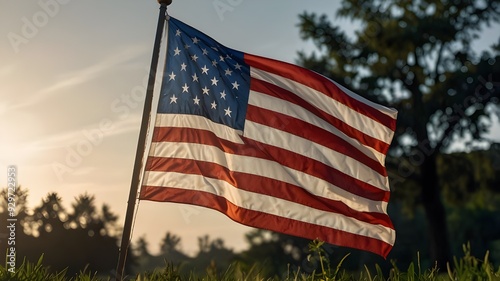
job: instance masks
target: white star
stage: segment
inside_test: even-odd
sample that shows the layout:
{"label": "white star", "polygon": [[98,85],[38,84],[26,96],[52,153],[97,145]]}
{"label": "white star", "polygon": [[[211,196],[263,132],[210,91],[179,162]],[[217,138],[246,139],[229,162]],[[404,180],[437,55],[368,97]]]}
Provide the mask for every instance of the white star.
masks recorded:
{"label": "white star", "polygon": [[232,82],[233,88],[233,89],[237,89],[238,90],[240,85],[239,85],[237,81],[236,80],[233,84]]}
{"label": "white star", "polygon": [[171,99],[170,104],[174,103],[177,103],[177,98],[174,94],[170,99],[170,101]]}
{"label": "white star", "polygon": [[206,64],[202,69],[202,73],[205,74],[209,75],[208,74],[208,70],[209,70],[206,66]]}
{"label": "white star", "polygon": [[191,55],[191,59],[196,62],[196,61],[198,58],[196,54],[195,53],[192,57]]}
{"label": "white star", "polygon": [[176,36],[180,36],[181,34],[181,32],[178,28],[176,31]]}
{"label": "white star", "polygon": [[213,79],[211,79],[212,85],[218,86],[217,85],[217,83],[220,81],[215,78],[217,77],[213,77]]}
{"label": "white star", "polygon": [[182,63],[181,66],[181,71],[186,71],[186,69],[187,65],[184,63]]}
{"label": "white star", "polygon": [[183,92],[188,92],[189,86],[187,84],[186,82],[182,88],[184,90],[181,92],[185,93]]}
{"label": "white star", "polygon": [[231,57],[228,53],[226,56],[226,59],[231,59]]}
{"label": "white star", "polygon": [[171,80],[175,80],[176,75],[175,75],[173,71],[171,72],[173,73],[169,74],[169,82]]}
{"label": "white star", "polygon": [[228,109],[224,109],[225,112],[225,116],[227,116],[231,117],[232,110],[231,112],[230,107],[226,108]]}
{"label": "white star", "polygon": [[203,50],[202,48],[203,55],[208,55],[208,51],[204,48]]}
{"label": "white star", "polygon": [[232,75],[232,73],[233,71],[228,68],[228,69],[225,70],[225,75],[228,76]]}
{"label": "white star", "polygon": [[174,48],[174,56],[180,55],[181,51],[177,46],[175,50]]}
{"label": "white star", "polygon": [[210,47],[217,52],[218,52],[218,49],[215,47]]}
{"label": "white star", "polygon": [[193,38],[192,39],[193,43],[196,44],[199,42],[199,39],[195,37]]}
{"label": "white star", "polygon": [[186,49],[190,48],[190,45],[186,44],[184,46],[185,50]]}
{"label": "white star", "polygon": [[216,109],[217,105],[215,101],[214,100],[211,104],[211,108],[214,109]]}
{"label": "white star", "polygon": [[193,99],[194,103],[194,104],[199,105],[200,100],[197,96]]}
{"label": "white star", "polygon": [[223,56],[219,56],[220,61],[224,61],[224,57]]}
{"label": "white star", "polygon": [[219,63],[215,60],[213,60],[212,63],[213,66],[215,66]]}
{"label": "white star", "polygon": [[202,89],[203,93],[204,94],[210,95],[209,94],[209,90],[206,86]]}
{"label": "white star", "polygon": [[241,65],[238,63],[236,63],[235,68],[239,70],[241,70],[242,65]]}
{"label": "white star", "polygon": [[197,74],[195,73],[196,74],[192,75],[193,82],[197,81],[198,82],[199,81],[198,78]]}
{"label": "white star", "polygon": [[222,99],[226,99],[225,96],[226,98],[226,94],[224,89],[221,93],[220,91],[220,94]]}

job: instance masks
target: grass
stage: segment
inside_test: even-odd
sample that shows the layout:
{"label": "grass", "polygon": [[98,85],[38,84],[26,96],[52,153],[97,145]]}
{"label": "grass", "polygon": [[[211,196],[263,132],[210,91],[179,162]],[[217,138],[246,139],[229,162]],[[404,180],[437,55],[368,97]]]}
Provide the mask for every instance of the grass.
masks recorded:
{"label": "grass", "polygon": [[[489,251],[482,260],[470,254],[470,245],[463,245],[464,256],[460,258],[455,257],[452,264],[448,264],[446,270],[442,271],[435,267],[428,269],[421,269],[420,258],[417,253],[417,263],[411,263],[407,269],[400,270],[394,261],[387,277],[384,275],[380,267],[376,265],[375,270],[371,271],[365,266],[364,271],[353,273],[342,270],[342,263],[348,256],[347,254],[334,268],[330,267],[322,248],[322,242],[314,241],[309,245],[310,258],[317,258],[320,264],[319,272],[303,273],[300,268],[294,271],[290,270],[283,278],[261,276],[259,268],[253,267],[245,273],[237,263],[231,265],[223,273],[218,273],[213,267],[209,267],[204,276],[196,276],[192,273],[187,276],[182,276],[178,268],[169,264],[163,268],[152,272],[145,272],[129,278],[126,280],[145,281],[230,281],[234,280],[253,281],[273,281],[277,280],[290,281],[353,281],[357,280],[364,281],[401,281],[405,280],[412,281],[437,280],[462,281],[480,281],[484,280],[493,281],[500,281],[500,266],[496,271],[489,261]],[[77,276],[67,277],[65,271],[52,273],[49,267],[43,266],[43,256],[35,263],[24,260],[22,264],[16,268],[15,272],[9,272],[7,267],[0,266],[0,281],[102,281],[114,280],[114,277],[101,278],[95,273],[88,272],[85,268]]]}

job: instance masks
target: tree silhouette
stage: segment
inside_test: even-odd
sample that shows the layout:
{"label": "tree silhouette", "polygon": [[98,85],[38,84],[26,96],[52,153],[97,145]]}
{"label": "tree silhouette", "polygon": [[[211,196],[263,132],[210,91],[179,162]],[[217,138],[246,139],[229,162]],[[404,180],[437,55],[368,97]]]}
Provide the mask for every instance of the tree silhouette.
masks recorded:
{"label": "tree silhouette", "polygon": [[31,225],[30,229],[34,237],[45,237],[51,233],[59,233],[64,230],[64,224],[67,219],[67,213],[65,209],[61,203],[61,198],[55,193],[49,193],[46,198],[42,199],[42,204],[34,209],[33,215],[29,224]]}
{"label": "tree silhouette", "polygon": [[101,215],[100,219],[101,219],[103,225],[103,229],[100,230],[101,233],[110,236],[119,236],[121,233],[121,228],[118,224],[117,226],[118,216],[112,213],[110,208],[108,204],[103,204],[101,208]]}
{"label": "tree silhouette", "polygon": [[244,270],[249,270],[253,267],[259,268],[264,276],[271,276],[281,278],[288,272],[290,268],[301,268],[301,271],[310,269],[304,267],[304,262],[307,262],[307,246],[311,240],[260,229],[256,229],[244,235],[249,245],[249,249],[238,254],[238,259],[242,264]]}
{"label": "tree silhouette", "polygon": [[[183,266],[191,260],[191,258],[181,251],[180,246],[181,238],[174,234],[167,232],[160,245],[160,253],[156,255],[151,254],[148,247],[148,243],[145,236],[140,237],[133,247],[136,259],[136,263],[134,267],[134,272],[155,271],[153,270],[164,268],[166,264],[178,266]],[[189,271],[185,273],[189,275]]]}
{"label": "tree silhouette", "polygon": [[192,268],[194,273],[201,275],[207,273],[215,278],[218,278],[218,273],[219,273],[228,268],[235,256],[233,250],[226,247],[223,240],[219,238],[213,240],[207,235],[203,235],[205,236],[198,237],[198,241],[199,251],[195,257],[188,262],[187,267]]}
{"label": "tree silhouette", "polygon": [[[27,198],[27,191],[18,187],[17,194],[18,220],[19,224],[16,230],[16,251],[17,259],[21,261],[25,258],[30,261],[37,261],[43,254],[43,262],[54,271],[60,271],[66,269],[67,274],[71,276],[86,268],[90,271],[110,275],[115,268],[118,254],[118,239],[119,229],[116,225],[117,216],[113,214],[107,205],[103,205],[98,213],[94,197],[87,194],[78,196],[72,204],[69,213],[64,207],[61,199],[57,193],[49,193],[31,213],[26,206]],[[0,219],[8,217],[3,199],[0,204]],[[5,252],[5,245],[3,237],[0,237],[0,251]],[[126,268],[129,273],[134,260],[132,254]],[[1,190],[0,196],[6,197],[6,190]],[[5,262],[5,256],[1,256],[0,262]]]}
{"label": "tree silhouette", "polygon": [[320,55],[300,53],[300,63],[342,83],[368,98],[395,108],[399,111],[396,134],[386,163],[391,172],[391,184],[396,193],[410,186],[417,189],[416,204],[422,204],[425,210],[430,232],[430,254],[442,268],[450,258],[445,208],[442,201],[444,185],[439,183],[437,157],[442,153],[449,152],[452,146],[462,139],[468,140],[464,145],[470,150],[477,141],[489,142],[484,137],[491,124],[489,120],[498,104],[500,73],[499,48],[477,55],[474,44],[482,27],[500,19],[500,1],[476,1],[422,0],[418,1],[344,0],[338,14],[360,25],[352,38],[337,26],[332,25],[327,16],[305,13],[300,16],[300,26],[303,39],[310,39],[319,47]]}
{"label": "tree silhouette", "polygon": [[205,235],[201,237],[198,237],[198,243],[199,253],[203,253],[211,251],[210,250],[210,243],[209,239],[210,239],[208,235]]}
{"label": "tree silhouette", "polygon": [[[29,211],[27,206],[28,200],[28,190],[21,186],[17,186],[15,190],[15,215],[18,220],[23,220],[29,215]],[[8,201],[9,203],[8,197],[9,193],[7,188],[0,190],[0,198],[3,198],[0,202],[0,213],[7,215],[8,211]]]}
{"label": "tree silhouette", "polygon": [[[18,222],[20,228],[16,231],[24,233],[24,231],[30,232],[30,228],[24,226],[26,226],[27,221],[30,217],[30,212],[27,205],[28,201],[28,190],[20,186],[17,186],[15,192],[15,206],[13,215],[14,215]],[[1,221],[6,222],[10,217],[9,207],[8,202],[9,192],[7,188],[0,190],[0,217]],[[0,232],[0,245],[4,242],[4,238],[1,235],[4,232]]]}
{"label": "tree silhouette", "polygon": [[[438,158],[440,181],[442,186],[446,186],[444,198],[451,208],[449,218],[450,228],[454,236],[452,242],[458,250],[465,241],[470,242],[472,254],[479,255],[487,251],[494,252],[494,244],[500,242],[500,192],[498,188],[500,184],[500,165],[495,165],[495,161],[500,160],[497,148],[493,147],[487,150],[480,150],[467,153],[456,153],[444,155]],[[500,263],[499,254],[489,258],[495,263]],[[458,255],[459,251],[455,250],[453,254]]]}
{"label": "tree silhouette", "polygon": [[165,237],[162,241],[160,247],[161,253],[165,254],[169,254],[175,251],[178,251],[179,249],[181,238],[178,236],[169,232],[168,231]]}
{"label": "tree silhouette", "polygon": [[[27,205],[28,199],[28,190],[20,186],[17,186],[15,192],[15,204],[14,213],[10,213],[9,209],[12,205],[9,206],[9,193],[8,188],[0,190],[0,221],[2,221],[2,228],[0,231],[0,253],[0,264],[5,265],[6,260],[7,248],[12,246],[16,246],[16,256],[17,254],[18,246],[21,245],[26,244],[28,236],[25,234],[31,231],[27,223],[30,219],[30,212]],[[15,241],[16,245],[9,245],[10,231],[3,223],[7,222],[8,219],[13,219],[13,218],[17,219],[16,226],[16,232]],[[10,193],[12,194],[12,188]],[[11,214],[14,215],[12,218]]]}
{"label": "tree silhouette", "polygon": [[96,211],[95,202],[94,204],[95,198],[87,194],[83,194],[75,198],[75,202],[72,205],[73,211],[69,218],[70,223],[76,224],[79,228],[92,230],[95,228],[103,228],[102,222],[99,218],[99,216]]}

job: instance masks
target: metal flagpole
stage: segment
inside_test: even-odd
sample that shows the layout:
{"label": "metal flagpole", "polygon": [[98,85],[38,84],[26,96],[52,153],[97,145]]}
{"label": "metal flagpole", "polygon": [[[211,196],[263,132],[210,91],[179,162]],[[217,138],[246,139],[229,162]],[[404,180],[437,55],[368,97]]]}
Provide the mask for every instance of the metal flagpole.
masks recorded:
{"label": "metal flagpole", "polygon": [[140,182],[140,177],[146,144],[147,132],[151,115],[152,102],[156,75],[159,57],[161,41],[165,25],[167,6],[171,4],[173,0],[157,0],[160,5],[160,10],[155,40],[154,44],[151,64],[149,74],[148,87],[146,93],[145,102],[143,111],[142,120],[137,147],[135,161],[128,202],[124,226],[119,254],[119,258],[116,273],[116,280],[121,281],[123,277],[128,249],[130,244],[131,232],[138,191]]}

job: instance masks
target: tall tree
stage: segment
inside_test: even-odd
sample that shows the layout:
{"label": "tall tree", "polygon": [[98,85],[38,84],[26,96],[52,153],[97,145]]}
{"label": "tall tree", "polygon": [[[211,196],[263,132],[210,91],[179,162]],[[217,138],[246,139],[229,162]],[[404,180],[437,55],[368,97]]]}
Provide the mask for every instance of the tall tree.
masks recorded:
{"label": "tall tree", "polygon": [[482,141],[491,124],[490,117],[498,106],[500,71],[500,51],[498,47],[478,55],[474,44],[483,26],[500,21],[500,0],[464,0],[460,1],[446,0],[343,0],[337,16],[348,18],[359,27],[353,36],[348,35],[338,26],[333,25],[327,16],[305,13],[300,16],[301,36],[306,40],[311,39],[320,50],[320,55],[300,53],[299,63],[334,79],[370,99],[398,109],[399,113],[397,129],[389,155],[398,161],[388,161],[387,166],[392,170],[391,183],[393,189],[403,188],[405,182],[412,181],[418,189],[418,197],[426,212],[429,231],[431,257],[442,267],[450,258],[445,209],[442,200],[442,187],[438,182],[437,165],[437,155],[447,152],[459,140]]}

